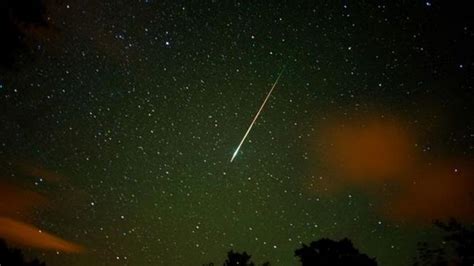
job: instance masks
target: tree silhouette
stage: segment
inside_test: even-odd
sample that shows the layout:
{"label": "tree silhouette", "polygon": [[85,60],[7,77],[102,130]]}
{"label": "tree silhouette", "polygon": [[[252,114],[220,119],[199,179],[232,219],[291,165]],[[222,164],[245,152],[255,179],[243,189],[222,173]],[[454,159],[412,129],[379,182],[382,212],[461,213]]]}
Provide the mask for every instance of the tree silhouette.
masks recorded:
{"label": "tree silhouette", "polygon": [[3,239],[0,239],[0,265],[3,266],[45,266],[45,264],[36,259],[30,262],[25,261],[24,257],[21,251],[18,249],[13,248],[9,248],[6,243]]}
{"label": "tree silhouette", "polygon": [[235,252],[232,250],[228,252],[226,262],[225,260],[224,266],[252,266],[256,265],[254,263],[250,261],[251,256],[249,255],[245,252],[241,253]]}
{"label": "tree silhouette", "polygon": [[[230,250],[227,254],[227,258],[224,263],[223,265],[226,266],[255,266],[255,265],[251,260],[250,262],[251,256],[245,252],[241,253]],[[214,263],[210,262],[212,263],[203,264],[203,266],[214,266]],[[271,266],[270,262],[266,262],[261,265],[263,266]]]}
{"label": "tree silhouette", "polygon": [[443,230],[446,234],[443,238],[444,245],[441,247],[433,247],[425,242],[418,243],[418,255],[415,259],[415,266],[435,265],[436,266],[455,265],[470,266],[474,265],[474,228],[468,228],[454,219],[452,219],[445,223],[438,221],[434,223],[439,229]]}
{"label": "tree silhouette", "polygon": [[433,248],[429,246],[427,242],[420,242],[422,243],[418,243],[418,257],[415,261],[414,266],[444,266],[448,265],[448,261],[447,261],[445,252],[443,248]]}
{"label": "tree silhouette", "polygon": [[295,256],[299,257],[303,266],[344,266],[348,265],[365,266],[376,266],[377,264],[375,259],[371,258],[364,254],[359,253],[358,249],[355,249],[352,243],[349,239],[345,238],[339,241],[335,241],[325,238],[313,242],[308,246],[304,244],[302,248],[295,250]]}

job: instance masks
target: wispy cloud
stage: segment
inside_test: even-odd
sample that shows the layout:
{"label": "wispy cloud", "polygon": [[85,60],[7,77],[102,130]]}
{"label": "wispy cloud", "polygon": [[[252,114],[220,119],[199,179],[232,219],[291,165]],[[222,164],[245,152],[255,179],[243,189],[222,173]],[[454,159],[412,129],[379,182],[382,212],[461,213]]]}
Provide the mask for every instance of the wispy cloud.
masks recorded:
{"label": "wispy cloud", "polygon": [[[83,252],[85,248],[77,244],[73,243],[40,229],[26,221],[33,220],[33,211],[47,206],[51,207],[50,201],[45,195],[12,183],[0,182],[0,238],[3,238],[10,242],[25,246],[36,248],[73,253]],[[40,177],[45,180],[59,181],[63,178],[52,171],[36,166],[29,166],[26,164],[20,164],[20,175]]]}

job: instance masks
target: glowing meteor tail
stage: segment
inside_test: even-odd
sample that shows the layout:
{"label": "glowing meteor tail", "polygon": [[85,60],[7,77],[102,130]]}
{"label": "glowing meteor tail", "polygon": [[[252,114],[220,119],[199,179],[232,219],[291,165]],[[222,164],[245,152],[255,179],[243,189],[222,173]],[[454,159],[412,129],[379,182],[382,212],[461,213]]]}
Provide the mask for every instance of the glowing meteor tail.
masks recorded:
{"label": "glowing meteor tail", "polygon": [[285,68],[284,66],[277,78],[273,84],[269,92],[265,98],[263,102],[253,119],[251,123],[243,137],[234,153],[233,154],[230,160],[230,162],[234,162],[233,161],[237,155],[241,147],[251,130],[257,119],[264,107],[270,96],[277,84]]}

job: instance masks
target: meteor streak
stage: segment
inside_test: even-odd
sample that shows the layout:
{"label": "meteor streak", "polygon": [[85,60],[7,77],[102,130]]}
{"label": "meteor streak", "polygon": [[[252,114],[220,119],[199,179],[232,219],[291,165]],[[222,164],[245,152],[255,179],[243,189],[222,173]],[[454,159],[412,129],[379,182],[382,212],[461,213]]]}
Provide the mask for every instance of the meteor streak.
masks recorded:
{"label": "meteor streak", "polygon": [[277,78],[273,84],[270,90],[259,109],[253,119],[251,123],[243,137],[234,153],[233,154],[230,160],[231,164],[237,155],[241,147],[248,135],[251,130],[257,119],[264,107],[271,94],[276,86],[285,68],[284,66]]}

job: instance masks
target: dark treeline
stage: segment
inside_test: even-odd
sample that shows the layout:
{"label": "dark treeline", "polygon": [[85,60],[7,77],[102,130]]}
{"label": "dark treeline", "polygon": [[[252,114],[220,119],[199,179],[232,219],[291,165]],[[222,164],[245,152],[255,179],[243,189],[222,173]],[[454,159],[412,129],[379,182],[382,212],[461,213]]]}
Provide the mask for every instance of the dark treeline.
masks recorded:
{"label": "dark treeline", "polygon": [[[436,244],[425,242],[419,242],[418,247],[417,254],[413,260],[413,266],[474,266],[474,228],[465,226],[453,219],[445,223],[437,221],[433,224],[445,233],[441,243]],[[339,241],[322,238],[307,245],[303,244],[301,248],[295,250],[294,254],[299,260],[302,266],[344,266],[348,265],[357,266],[374,266],[378,265],[375,258],[359,252],[354,246],[351,240],[345,238]],[[204,264],[203,266],[215,266],[219,265],[228,266],[256,266],[258,265],[267,266],[271,265],[269,261],[262,264],[257,264],[251,260],[251,256],[245,252],[241,253],[232,250],[227,253],[227,258],[224,263],[216,264],[212,263]]]}
{"label": "dark treeline", "polygon": [[[474,228],[465,226],[453,219],[445,223],[437,221],[433,224],[445,233],[441,242],[437,243],[419,242],[417,255],[414,259],[413,266],[470,266],[474,265]],[[303,266],[343,266],[347,265],[362,266],[377,266],[376,259],[360,252],[354,246],[351,240],[346,238],[336,241],[327,238],[323,238],[312,242],[308,245],[304,244],[293,252]],[[45,264],[36,259],[29,261],[26,260],[21,250],[9,247],[4,240],[0,240],[0,266],[45,266]],[[232,250],[227,253],[227,257],[223,263],[216,264],[212,263],[205,264],[202,266],[215,266],[219,265],[228,266],[270,266],[271,262],[265,262],[258,264],[252,261],[252,256],[245,252],[241,253]]]}
{"label": "dark treeline", "polygon": [[474,265],[474,227],[469,228],[455,220],[452,219],[446,223],[436,221],[434,224],[445,233],[442,242],[436,245],[425,242],[418,243],[418,254],[415,260],[414,266],[442,266],[446,265],[463,266],[470,266]]}
{"label": "dark treeline", "polygon": [[[346,238],[339,241],[335,241],[325,238],[315,241],[314,241],[307,245],[303,244],[301,248],[295,250],[294,255],[299,258],[299,260],[303,266],[330,266],[328,265],[337,266],[347,265],[364,266],[376,266],[377,264],[375,258],[370,258],[366,255],[361,253],[355,248],[350,240]],[[235,252],[232,250],[227,253],[227,258],[223,264],[225,266],[256,266],[257,264],[251,261],[251,256],[245,252],[241,253]],[[270,262],[266,262],[258,265],[266,266],[271,266]],[[203,266],[214,266],[213,262],[208,264],[204,264]]]}
{"label": "dark treeline", "polygon": [[39,260],[35,259],[31,261],[27,261],[24,257],[23,253],[19,249],[8,247],[5,241],[1,239],[0,240],[0,265],[3,266],[45,266],[45,263],[40,262]]}

